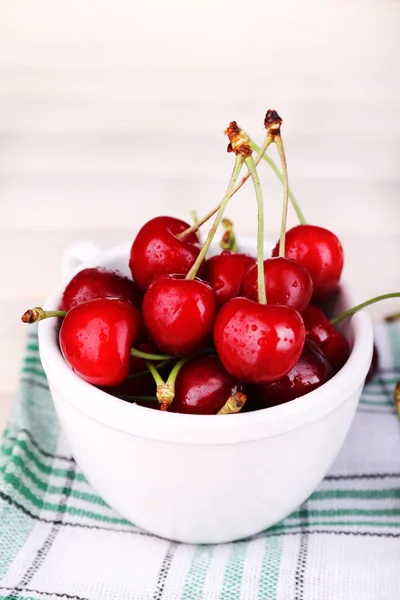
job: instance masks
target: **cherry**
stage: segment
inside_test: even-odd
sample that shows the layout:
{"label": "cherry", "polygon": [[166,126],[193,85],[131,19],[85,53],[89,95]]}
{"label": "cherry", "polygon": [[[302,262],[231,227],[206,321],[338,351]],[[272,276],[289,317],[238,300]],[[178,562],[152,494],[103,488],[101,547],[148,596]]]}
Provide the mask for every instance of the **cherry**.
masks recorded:
{"label": "cherry", "polygon": [[209,284],[199,279],[185,279],[183,275],[166,275],[159,278],[150,285],[144,297],[143,306],[143,316],[146,327],[153,341],[166,353],[181,357],[187,357],[193,355],[199,350],[210,340],[216,315],[216,303],[215,294]]}
{"label": "cherry", "polygon": [[221,362],[217,356],[204,355],[194,358],[186,363],[179,372],[175,384],[175,396],[171,406],[171,411],[176,412],[190,414],[217,414],[221,409],[229,398],[237,393],[243,391],[243,386],[225,370]]}
{"label": "cherry", "polygon": [[306,339],[302,353],[299,360],[285,376],[276,381],[264,384],[253,386],[253,391],[256,408],[266,408],[272,406],[278,405],[302,396],[326,383],[332,377],[332,369],[328,360],[317,344],[310,340]]}
{"label": "cherry", "polygon": [[97,298],[110,297],[130,300],[134,306],[140,310],[142,302],[142,293],[133,281],[121,275],[120,273],[102,268],[87,268],[77,273],[71,280],[66,287],[62,298],[61,309],[67,311],[77,305]]}
{"label": "cherry", "polygon": [[220,254],[212,257],[205,261],[203,274],[203,278],[210,283],[215,292],[217,302],[218,306],[222,306],[226,302],[232,298],[239,295],[242,281],[249,268],[255,265],[255,258],[244,253],[232,252],[225,250]]}
{"label": "cherry", "polygon": [[331,365],[334,373],[338,372],[346,362],[350,353],[350,348],[347,339],[338,331],[335,328],[321,310],[317,306],[310,305],[302,314],[306,330],[307,338],[315,342],[325,354]]}
{"label": "cherry", "polygon": [[[301,224],[287,231],[285,238],[285,256],[295,261],[307,269],[313,281],[314,287],[314,291],[313,298],[318,300],[323,298],[334,291],[337,287],[341,276],[344,262],[344,256],[341,244],[337,236],[328,230],[314,225]],[[273,256],[278,256],[279,250],[279,244],[277,244],[272,253]]]}
{"label": "cherry", "polygon": [[[309,305],[313,291],[313,282],[307,270],[295,261],[281,257],[268,259],[264,261],[264,276],[267,300],[269,304],[285,305],[289,306],[301,312]],[[256,301],[258,297],[257,266],[253,265],[243,279],[241,287],[241,295],[250,299]]]}
{"label": "cherry", "polygon": [[133,278],[141,289],[145,290],[158,276],[172,273],[186,274],[193,265],[200,251],[200,243],[196,233],[190,233],[182,239],[178,236],[191,227],[185,222],[175,218],[166,216],[160,216],[149,221],[141,228],[132,245],[129,265]]}
{"label": "cherry", "polygon": [[97,386],[115,386],[125,380],[129,373],[131,347],[140,335],[142,327],[142,320],[139,312],[128,300],[105,298],[99,298],[77,305],[66,314],[61,327],[59,337],[61,350],[66,361],[73,370],[84,380]]}
{"label": "cherry", "polygon": [[301,355],[305,338],[305,328],[300,314],[291,307],[260,304],[245,298],[234,298],[226,303],[220,311],[217,317],[214,329],[214,341],[222,363],[228,372],[233,376],[242,381],[254,383],[263,383],[273,381],[282,377],[289,372]]}

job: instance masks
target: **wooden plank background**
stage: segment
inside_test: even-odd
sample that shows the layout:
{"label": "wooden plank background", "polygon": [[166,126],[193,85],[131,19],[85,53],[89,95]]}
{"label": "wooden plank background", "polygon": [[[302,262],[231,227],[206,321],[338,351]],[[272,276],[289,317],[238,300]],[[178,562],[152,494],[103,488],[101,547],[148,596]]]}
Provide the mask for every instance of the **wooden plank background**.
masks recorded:
{"label": "wooden plank background", "polygon": [[[399,81],[400,3],[394,0],[317,2],[220,1],[70,2],[5,0],[0,6],[0,308],[0,427],[4,424],[17,384],[25,331],[18,321],[22,310],[41,302],[58,281],[62,254],[77,239],[92,239],[105,246],[132,239],[134,231],[147,219],[162,212],[186,217],[193,207],[203,214],[224,194],[232,163],[222,132],[231,119],[235,119],[259,141],[263,138],[262,119],[267,108],[276,108],[284,118],[284,135],[291,183],[309,221],[329,226],[342,237],[346,253],[346,275],[362,298],[400,288],[399,183],[400,88]],[[266,235],[278,238],[281,188],[266,167],[260,170],[266,198]],[[229,210],[239,233],[254,233],[256,209],[250,186],[234,199]],[[371,309],[375,319],[399,307],[398,302],[386,303]]]}

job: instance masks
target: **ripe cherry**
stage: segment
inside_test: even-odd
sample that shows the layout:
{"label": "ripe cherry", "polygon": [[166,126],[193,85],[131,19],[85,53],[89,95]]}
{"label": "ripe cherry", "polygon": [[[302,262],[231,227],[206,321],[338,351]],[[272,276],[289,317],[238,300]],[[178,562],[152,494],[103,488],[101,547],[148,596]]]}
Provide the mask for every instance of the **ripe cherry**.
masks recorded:
{"label": "ripe cherry", "polygon": [[131,347],[141,334],[142,326],[142,320],[139,311],[127,300],[104,298],[100,298],[75,306],[66,314],[61,327],[59,337],[61,350],[66,361],[76,374],[89,383],[100,386],[115,386],[125,380],[129,373]]}
{"label": "ripe cherry", "polygon": [[214,329],[214,341],[222,363],[228,372],[239,380],[254,383],[264,383],[278,379],[287,374],[300,357],[303,348],[305,337],[305,330],[303,321],[299,313],[290,307],[260,304],[245,298],[234,298],[226,303],[219,312]]}
{"label": "ripe cherry", "polygon": [[160,277],[150,285],[144,297],[143,306],[143,316],[147,330],[155,343],[166,353],[181,357],[187,357],[196,353],[211,339],[216,313],[216,303],[215,294],[209,284],[198,279],[188,280],[182,275],[169,275]]}
{"label": "ripe cherry", "polygon": [[350,348],[347,339],[338,331],[335,328],[320,309],[314,305],[310,305],[302,314],[306,330],[307,338],[316,343],[321,349],[327,358],[331,365],[334,373],[338,372],[346,362],[350,353]]}
{"label": "ripe cherry", "polygon": [[[299,264],[292,260],[281,257],[267,259],[264,262],[264,278],[266,290],[266,295],[268,303],[272,304],[289,306],[301,312],[309,305],[313,291],[313,282],[307,270]],[[241,295],[250,299],[256,301],[258,297],[257,265],[253,265],[243,279],[241,289]]]}
{"label": "ripe cherry", "polygon": [[98,298],[110,297],[124,299],[131,301],[134,306],[140,310],[142,302],[142,293],[134,282],[115,271],[108,270],[104,268],[87,268],[77,273],[71,280],[66,287],[62,298],[61,307],[62,310],[68,311],[79,304]]}
{"label": "ripe cherry", "polygon": [[210,283],[211,287],[214,289],[218,306],[221,306],[230,299],[239,295],[242,281],[250,267],[255,266],[256,259],[249,255],[242,253],[225,250],[220,254],[212,257],[205,261],[204,265],[203,278]]}
{"label": "ripe cherry", "polygon": [[[307,269],[313,281],[314,287],[314,291],[313,298],[319,300],[325,297],[337,288],[342,272],[344,261],[344,256],[342,247],[340,242],[336,235],[324,228],[312,225],[302,224],[291,229],[286,232],[285,243],[285,254],[286,258],[292,259]],[[278,256],[279,250],[279,244],[277,244],[273,251],[273,256]]]}
{"label": "ripe cherry", "polygon": [[231,396],[237,393],[243,391],[243,386],[226,371],[218,357],[205,355],[194,358],[185,364],[180,371],[175,382],[175,396],[171,406],[171,411],[176,412],[190,414],[217,414]]}
{"label": "ripe cherry", "polygon": [[328,360],[317,344],[308,339],[306,339],[302,353],[299,360],[285,376],[276,381],[264,384],[253,386],[252,393],[254,396],[255,408],[266,408],[272,406],[278,405],[302,396],[326,383],[332,377],[332,369]]}
{"label": "ripe cherry", "polygon": [[132,244],[129,265],[133,278],[141,289],[145,290],[155,279],[161,275],[173,273],[180,274],[186,274],[193,265],[200,251],[200,243],[196,234],[192,233],[183,239],[177,236],[190,227],[187,223],[173,217],[161,216],[148,221],[140,230]]}

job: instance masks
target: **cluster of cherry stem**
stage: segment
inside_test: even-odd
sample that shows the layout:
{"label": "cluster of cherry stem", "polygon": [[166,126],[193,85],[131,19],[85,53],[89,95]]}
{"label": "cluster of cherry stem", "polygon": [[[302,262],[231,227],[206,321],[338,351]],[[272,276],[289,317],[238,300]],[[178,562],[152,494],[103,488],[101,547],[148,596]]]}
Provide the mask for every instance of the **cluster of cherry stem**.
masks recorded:
{"label": "cluster of cherry stem", "polygon": [[[306,220],[293,193],[289,187],[286,158],[280,130],[282,121],[277,112],[269,109],[264,120],[266,137],[261,147],[251,140],[245,131],[239,128],[236,122],[231,122],[226,132],[229,139],[228,151],[235,154],[234,166],[227,189],[222,201],[202,218],[198,219],[197,214],[193,212],[194,224],[177,236],[184,241],[193,233],[199,234],[199,228],[216,215],[215,219],[199,254],[185,279],[191,280],[195,278],[221,223],[229,201],[250,177],[254,186],[258,209],[257,260],[257,274],[258,300],[262,305],[267,303],[264,275],[264,206],[261,186],[257,171],[257,167],[262,160],[266,161],[283,185],[283,203],[279,247],[279,257],[285,257],[285,240],[289,198],[301,225],[305,224]],[[151,373],[157,387],[156,397],[146,396],[119,396],[129,400],[159,401],[161,410],[167,410],[174,398],[176,377],[188,358],[178,360],[165,382],[159,373],[159,369],[167,365],[176,358],[169,355],[147,353],[132,347],[131,356],[144,359],[148,370],[128,376],[135,378]],[[51,317],[62,317],[66,315],[66,311],[44,311],[40,306],[25,312],[21,319],[28,324]],[[331,320],[331,324],[335,325],[370,304],[389,298],[400,297],[400,293],[391,293],[376,297],[345,311]],[[218,414],[225,414],[240,411],[246,399],[244,395],[239,393],[230,397]],[[282,172],[273,160],[265,153],[272,143],[276,145],[281,165]],[[231,250],[237,250],[231,222],[226,219],[226,227],[233,240]],[[247,172],[238,183],[238,179],[244,165],[247,167]],[[161,361],[156,369],[152,361]],[[256,151],[256,159],[251,155]]]}

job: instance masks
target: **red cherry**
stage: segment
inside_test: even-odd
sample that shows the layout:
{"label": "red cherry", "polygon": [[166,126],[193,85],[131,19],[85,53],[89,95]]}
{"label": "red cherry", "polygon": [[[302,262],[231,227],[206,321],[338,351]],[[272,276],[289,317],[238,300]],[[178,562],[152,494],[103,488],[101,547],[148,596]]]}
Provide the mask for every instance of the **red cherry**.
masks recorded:
{"label": "red cherry", "polygon": [[[264,277],[266,289],[266,294],[268,303],[272,304],[289,306],[301,312],[309,305],[313,291],[313,282],[307,270],[299,264],[292,260],[286,258],[279,257],[268,259],[264,261]],[[254,265],[247,273],[242,282],[241,291],[241,295],[255,301],[258,299],[257,265]]]}
{"label": "red cherry", "polygon": [[129,373],[131,347],[138,338],[142,329],[142,320],[139,311],[127,300],[104,298],[99,298],[76,306],[69,311],[63,321],[59,336],[61,350],[66,361],[73,370],[84,380],[97,386],[115,386],[125,380]]}
{"label": "red cherry", "polygon": [[264,408],[284,403],[304,395],[319,387],[331,378],[332,374],[332,369],[330,364],[326,357],[320,349],[317,344],[308,339],[306,339],[300,359],[284,377],[274,382],[253,386],[253,392],[257,408]]}
{"label": "red cherry", "polygon": [[241,253],[226,250],[220,254],[212,257],[205,261],[204,270],[202,276],[204,280],[208,281],[214,290],[218,306],[221,306],[230,299],[239,295],[242,281],[249,268],[255,264],[256,259],[249,255]]}
{"label": "red cherry", "polygon": [[61,305],[61,310],[68,311],[79,304],[98,298],[110,297],[130,300],[134,306],[140,310],[142,302],[142,293],[133,281],[121,275],[120,273],[102,268],[87,268],[76,274],[67,285],[64,292]]}
{"label": "red cherry", "polygon": [[169,275],[160,277],[150,285],[144,297],[143,306],[143,316],[148,332],[158,347],[167,353],[182,357],[192,356],[210,340],[216,315],[216,301],[214,292],[209,284],[198,279],[191,280],[185,279],[183,275]]}
{"label": "red cherry", "polygon": [[[344,256],[341,244],[337,236],[328,230],[318,226],[302,224],[295,227],[286,232],[285,243],[285,256],[295,261],[307,269],[313,281],[314,287],[313,299],[320,299],[328,295],[336,289],[340,279],[344,262]],[[273,256],[278,256],[279,252],[279,244],[277,244],[272,253]]]}
{"label": "red cherry", "polygon": [[197,235],[193,233],[183,240],[176,236],[190,227],[187,223],[173,217],[161,216],[148,221],[140,230],[132,244],[129,265],[133,278],[141,289],[145,290],[158,276],[173,273],[186,275],[194,263],[200,251],[201,246]]}
{"label": "red cherry", "polygon": [[217,414],[229,397],[242,390],[243,386],[226,371],[217,356],[200,356],[191,360],[182,367],[177,377],[175,385],[175,396],[170,411],[189,414]]}
{"label": "red cherry", "polygon": [[257,303],[245,298],[234,298],[225,304],[218,314],[214,329],[214,341],[222,363],[229,373],[239,380],[252,383],[263,383],[276,380],[284,376],[292,368],[299,358],[303,348],[305,337],[305,328],[300,314],[292,308],[286,306],[266,305]]}
{"label": "red cherry", "polygon": [[327,358],[331,365],[334,373],[338,372],[346,362],[349,356],[350,352],[349,344],[346,338],[338,331],[334,327],[320,309],[316,306],[310,305],[302,314],[306,330],[307,338],[315,342],[321,349]]}

